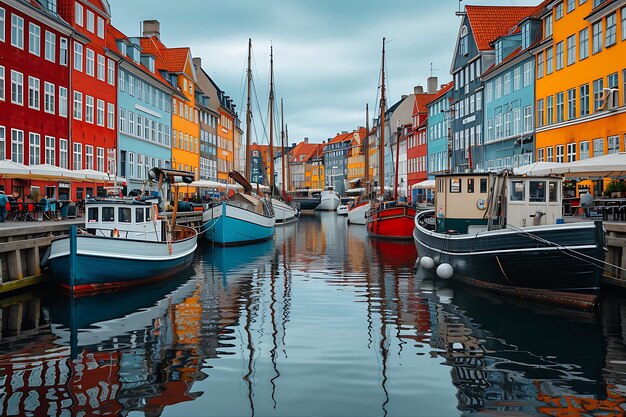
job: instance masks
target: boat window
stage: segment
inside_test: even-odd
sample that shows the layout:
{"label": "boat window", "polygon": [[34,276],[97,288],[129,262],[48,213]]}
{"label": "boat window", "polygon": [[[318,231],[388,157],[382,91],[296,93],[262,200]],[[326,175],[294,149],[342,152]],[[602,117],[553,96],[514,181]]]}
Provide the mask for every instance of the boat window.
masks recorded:
{"label": "boat window", "polygon": [[451,178],[450,181],[450,193],[460,193],[461,191],[461,179],[459,178]]}
{"label": "boat window", "polygon": [[151,209],[149,208],[145,208],[145,215],[146,221],[150,221],[151,219]]}
{"label": "boat window", "polygon": [[139,223],[144,222],[144,208],[136,208],[136,220],[135,218],[136,223]]}
{"label": "boat window", "polygon": [[524,182],[520,180],[521,181],[511,181],[510,201],[524,201],[525,199],[524,186]]}
{"label": "boat window", "polygon": [[545,181],[529,181],[529,202],[546,202],[546,188]]}
{"label": "boat window", "polygon": [[113,222],[114,220],[114,208],[112,207],[103,207],[102,210],[102,221],[105,222]]}
{"label": "boat window", "polygon": [[88,208],[88,222],[98,222],[98,208],[96,207],[92,207]]}
{"label": "boat window", "polygon": [[554,181],[550,181],[549,184],[549,202],[558,202],[558,182]]}
{"label": "boat window", "polygon": [[474,178],[468,178],[467,181],[467,192],[470,193],[474,193]]}
{"label": "boat window", "polygon": [[118,209],[118,222],[129,223],[131,222],[131,209],[127,207],[121,207],[119,208]]}
{"label": "boat window", "polygon": [[487,193],[487,179],[485,178],[481,178],[480,181],[480,193]]}

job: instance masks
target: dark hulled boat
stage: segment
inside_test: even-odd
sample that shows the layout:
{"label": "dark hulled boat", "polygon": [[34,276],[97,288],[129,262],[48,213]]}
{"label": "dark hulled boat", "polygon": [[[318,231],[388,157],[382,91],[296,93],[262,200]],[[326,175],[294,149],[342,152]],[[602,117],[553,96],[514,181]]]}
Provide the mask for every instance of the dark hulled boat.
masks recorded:
{"label": "dark hulled boat", "polygon": [[595,305],[601,276],[605,242],[604,231],[601,222],[582,222],[561,224],[562,203],[561,198],[562,179],[547,177],[516,177],[488,174],[450,174],[436,178],[436,209],[418,213],[415,219],[414,237],[421,266],[426,267],[439,264],[438,274],[449,272],[454,279],[475,286],[520,297],[589,309]]}

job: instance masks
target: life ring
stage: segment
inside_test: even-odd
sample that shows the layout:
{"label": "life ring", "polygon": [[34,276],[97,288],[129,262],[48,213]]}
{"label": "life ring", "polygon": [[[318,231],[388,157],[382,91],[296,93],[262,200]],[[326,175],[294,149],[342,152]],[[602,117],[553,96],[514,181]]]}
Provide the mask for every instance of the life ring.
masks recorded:
{"label": "life ring", "polygon": [[478,209],[483,210],[486,208],[486,203],[485,199],[479,198],[481,199],[478,199],[476,204]]}

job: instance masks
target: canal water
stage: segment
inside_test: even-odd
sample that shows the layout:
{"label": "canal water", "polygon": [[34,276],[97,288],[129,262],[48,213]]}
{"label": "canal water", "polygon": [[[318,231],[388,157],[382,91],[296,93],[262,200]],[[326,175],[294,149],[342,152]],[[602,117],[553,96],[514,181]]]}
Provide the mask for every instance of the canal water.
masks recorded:
{"label": "canal water", "polygon": [[304,214],[297,223],[276,228],[276,240],[246,247],[218,248],[202,243],[192,268],[176,278],[147,287],[71,300],[54,287],[2,300],[2,333],[0,337],[0,416],[86,416],[97,415],[154,416],[476,416],[573,416],[626,414],[625,296],[605,295],[598,313],[583,313],[497,298],[413,271],[416,255],[414,245],[369,238],[363,226],[350,225],[333,213]]}

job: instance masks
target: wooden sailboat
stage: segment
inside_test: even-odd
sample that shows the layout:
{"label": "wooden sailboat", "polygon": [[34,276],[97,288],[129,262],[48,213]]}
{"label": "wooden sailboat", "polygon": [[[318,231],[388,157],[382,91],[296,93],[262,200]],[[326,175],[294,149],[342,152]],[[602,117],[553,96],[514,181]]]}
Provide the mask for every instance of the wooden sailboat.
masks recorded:
{"label": "wooden sailboat", "polygon": [[[382,62],[382,75],[380,111],[380,132],[379,155],[379,183],[380,201],[373,204],[367,216],[367,227],[369,235],[379,237],[401,239],[412,239],[414,225],[413,221],[416,214],[416,209],[408,204],[399,202],[397,192],[398,188],[397,177],[394,186],[394,201],[384,201],[385,190],[384,161],[385,127],[385,111],[386,107],[385,94],[385,40],[383,37]],[[398,157],[396,157],[396,173],[398,170]],[[397,142],[396,149],[398,152],[399,146]]]}
{"label": "wooden sailboat", "polygon": [[245,176],[234,170],[229,172],[229,176],[242,186],[244,191],[236,193],[224,201],[212,204],[203,213],[203,223],[202,230],[206,239],[219,245],[235,245],[252,243],[269,239],[273,236],[275,224],[274,211],[271,202],[252,193],[252,187],[248,181],[250,177],[250,143],[252,118],[251,113],[251,86],[252,82],[251,59],[252,44],[249,38],[248,53],[246,135],[246,159]]}
{"label": "wooden sailboat", "polygon": [[[273,112],[274,108],[274,84],[273,61],[273,47],[270,54],[270,81],[269,104],[269,144],[270,166],[270,188],[272,205],[275,213],[276,223],[283,224],[287,222],[293,221],[299,216],[299,211],[294,207],[276,195],[274,161],[274,146],[273,142],[274,124]],[[283,195],[285,195],[284,190],[284,130],[281,137],[282,143],[282,155],[283,165],[282,169],[283,175]],[[281,120],[283,115],[282,100],[281,102]]]}

